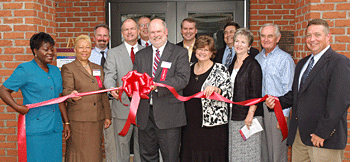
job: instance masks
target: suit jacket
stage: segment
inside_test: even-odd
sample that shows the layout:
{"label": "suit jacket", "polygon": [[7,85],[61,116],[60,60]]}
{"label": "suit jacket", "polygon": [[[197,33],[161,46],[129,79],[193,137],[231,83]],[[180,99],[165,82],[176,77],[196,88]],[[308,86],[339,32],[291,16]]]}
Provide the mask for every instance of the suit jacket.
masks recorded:
{"label": "suit jacket", "polygon": [[316,135],[324,139],[325,139],[323,148],[334,149],[343,149],[346,147],[347,137],[347,111],[350,102],[349,97],[349,80],[350,70],[349,59],[346,57],[337,53],[330,48],[322,55],[322,56],[314,66],[306,79],[306,82],[300,90],[298,90],[300,72],[306,62],[310,57],[310,55],[299,61],[295,69],[295,72],[292,90],[283,96],[279,98],[283,108],[292,106],[292,117],[290,121],[289,132],[287,143],[288,145],[292,145],[294,141],[297,128],[299,129],[300,136],[303,143],[308,146],[313,146],[310,134],[314,133]]}
{"label": "suit jacket", "polygon": [[[92,95],[84,96],[79,100],[75,101],[71,99],[66,100],[67,104],[68,116],[70,120],[77,121],[99,121],[105,119],[111,119],[111,112],[107,94],[105,93],[101,93]],[[105,89],[105,87],[99,88],[97,80],[94,76],[89,74],[77,59],[70,63],[64,65],[61,69],[62,76],[63,82],[63,95],[69,95],[73,90],[77,90],[79,93],[99,90],[101,89]],[[104,79],[104,74],[103,70],[101,66],[94,63],[89,62],[90,70],[100,70],[100,78],[102,82]]]}
{"label": "suit jacket", "polygon": [[142,45],[141,42],[141,38],[138,39],[138,44],[141,45]]}
{"label": "suit jacket", "polygon": [[[195,52],[192,52],[192,54],[190,62],[196,63],[198,60],[197,60]],[[175,45],[179,45],[177,46],[183,47],[183,41],[180,42]]]}
{"label": "suit jacket", "polygon": [[[190,67],[188,59],[187,49],[175,45],[169,42],[167,42],[160,59],[160,63],[159,64],[155,75],[154,82],[167,84],[175,88],[178,93],[182,95],[183,89],[188,83],[190,75]],[[162,88],[158,87],[157,91],[152,91],[149,95],[153,100],[153,113],[156,125],[160,129],[167,129],[179,127],[186,125],[186,116],[185,112],[184,103],[176,99],[170,91],[166,88]],[[139,51],[136,55],[134,64],[133,69],[140,73],[146,73],[150,76],[152,76],[153,52],[152,45]],[[138,110],[137,115],[137,123],[140,129],[144,130],[146,126],[149,117],[150,105],[150,99],[141,99]],[[162,73],[162,68],[161,66],[162,62],[170,62],[171,66],[168,70],[165,81],[160,81]]]}
{"label": "suit jacket", "polygon": [[[105,78],[104,83],[105,87],[110,88],[120,86],[123,84],[121,78],[127,74],[127,73],[133,69],[133,64],[124,42],[122,44],[116,47],[109,50],[104,68]],[[124,106],[119,100],[113,99],[112,104],[111,111],[112,109],[112,117],[114,118],[123,119],[127,119],[129,112],[129,110],[130,106]],[[124,92],[121,98],[123,103],[126,104],[130,104],[130,101],[128,97],[125,92]],[[138,49],[140,50],[144,48],[140,45],[138,45]]]}
{"label": "suit jacket", "polygon": [[[248,56],[244,61],[237,74],[234,82],[233,89],[233,101],[238,102],[247,100],[255,98],[262,98],[262,70],[260,65],[257,60],[250,56]],[[250,106],[244,106],[233,104],[232,109],[231,120],[240,121],[244,120],[247,116],[248,112]],[[263,110],[259,103],[253,116],[263,116]],[[231,76],[234,66],[237,57],[235,59],[230,65],[228,70]]]}
{"label": "suit jacket", "polygon": [[[226,47],[224,47],[222,48],[217,50],[216,55],[216,56],[213,61],[218,63],[222,63],[222,61],[224,53]],[[255,48],[251,47],[250,50],[249,56],[251,56],[252,58],[256,58],[255,57],[259,52],[259,50]],[[236,59],[236,55],[235,55],[232,61],[233,63]]]}

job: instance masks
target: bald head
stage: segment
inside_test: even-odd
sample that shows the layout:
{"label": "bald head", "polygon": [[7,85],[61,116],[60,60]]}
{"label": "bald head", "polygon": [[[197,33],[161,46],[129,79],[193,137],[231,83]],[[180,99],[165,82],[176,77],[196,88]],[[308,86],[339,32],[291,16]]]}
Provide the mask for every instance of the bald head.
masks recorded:
{"label": "bald head", "polygon": [[151,21],[148,29],[149,33],[149,38],[151,43],[154,47],[159,48],[165,44],[167,42],[168,30],[166,26],[166,24],[163,20],[159,19],[155,19]]}

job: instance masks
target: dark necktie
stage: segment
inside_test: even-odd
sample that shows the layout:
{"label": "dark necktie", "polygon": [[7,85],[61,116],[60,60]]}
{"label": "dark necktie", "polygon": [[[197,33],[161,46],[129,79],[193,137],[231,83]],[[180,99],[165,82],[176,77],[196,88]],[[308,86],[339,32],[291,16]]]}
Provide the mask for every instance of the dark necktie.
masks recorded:
{"label": "dark necktie", "polygon": [[314,62],[314,57],[311,57],[311,59],[305,71],[302,76],[301,81],[300,88],[301,90],[301,88],[305,82],[307,77],[312,69]]}
{"label": "dark necktie", "polygon": [[104,56],[104,51],[100,51],[101,55],[102,53],[101,60],[101,66],[104,67],[104,64],[106,60]]}
{"label": "dark necktie", "polygon": [[131,49],[130,57],[131,56],[132,63],[134,64],[135,59],[134,48],[133,46]]}
{"label": "dark necktie", "polygon": [[156,77],[155,76],[156,71],[160,61],[160,56],[158,48],[156,51],[156,55],[154,60],[153,69],[152,78]]}
{"label": "dark necktie", "polygon": [[150,46],[149,45],[148,41],[147,43],[146,41],[146,47]]}
{"label": "dark necktie", "polygon": [[230,66],[232,59],[232,48],[229,48],[230,52],[227,56],[225,63],[225,66],[228,68]]}

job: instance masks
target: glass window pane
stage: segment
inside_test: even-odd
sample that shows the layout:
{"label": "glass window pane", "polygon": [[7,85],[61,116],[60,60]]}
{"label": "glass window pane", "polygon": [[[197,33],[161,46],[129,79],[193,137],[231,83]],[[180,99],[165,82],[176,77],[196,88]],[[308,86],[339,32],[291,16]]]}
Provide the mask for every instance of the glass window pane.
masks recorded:
{"label": "glass window pane", "polygon": [[234,17],[233,12],[218,12],[214,13],[188,13],[188,17],[194,18],[197,22],[198,36],[203,35],[207,35],[213,37],[215,41],[216,49],[218,49],[224,47],[223,34],[223,28],[226,23],[234,20],[233,17]]}

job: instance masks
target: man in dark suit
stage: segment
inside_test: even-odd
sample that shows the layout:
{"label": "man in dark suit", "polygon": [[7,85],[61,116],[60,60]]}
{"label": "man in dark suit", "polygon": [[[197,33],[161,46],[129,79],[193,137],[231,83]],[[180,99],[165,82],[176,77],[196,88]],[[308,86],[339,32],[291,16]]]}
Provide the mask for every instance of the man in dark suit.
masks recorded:
{"label": "man in dark suit", "polygon": [[186,48],[188,51],[189,61],[192,62],[197,62],[197,59],[195,55],[195,52],[193,52],[193,49],[196,38],[197,31],[198,31],[196,27],[196,20],[195,20],[192,18],[185,18],[181,23],[181,34],[184,40],[176,44],[177,45]]}
{"label": "man in dark suit", "polygon": [[[152,86],[153,89],[149,95],[150,99],[141,99],[137,113],[137,124],[139,127],[139,143],[141,159],[142,162],[153,162],[159,160],[158,150],[160,149],[162,155],[163,161],[172,162],[177,162],[178,158],[180,142],[180,127],[186,125],[186,118],[184,106],[184,103],[176,99],[168,89]],[[190,68],[188,58],[188,53],[186,49],[175,45],[167,41],[168,30],[164,21],[160,19],[155,19],[150,22],[149,29],[149,36],[152,46],[149,46],[137,52],[134,63],[133,70],[136,70],[140,73],[146,73],[152,77],[154,82],[164,83],[175,88],[177,92],[181,95],[183,89],[188,83],[190,75]]]}
{"label": "man in dark suit", "polygon": [[150,40],[149,42],[148,29],[149,24],[151,21],[152,20],[148,17],[143,16],[139,18],[138,22],[139,30],[139,34],[140,38],[138,40],[138,44],[143,46],[144,47],[150,46],[151,44]]}
{"label": "man in dark suit", "polygon": [[[236,60],[235,54],[236,55],[233,45],[234,47],[234,35],[237,29],[241,28],[240,27],[237,23],[233,22],[228,22],[224,27],[224,41],[226,45],[226,46],[222,48],[217,50],[215,59],[214,60],[215,62],[220,63],[221,63],[227,67],[233,62]],[[254,58],[259,52],[259,50],[255,48],[251,47],[251,48],[249,51],[249,55]]]}
{"label": "man in dark suit", "polygon": [[[292,115],[289,128],[289,136],[286,144],[292,146],[292,161],[343,161],[344,155],[343,156],[347,141],[347,111],[350,102],[349,97],[349,90],[350,62],[348,58],[335,52],[329,45],[331,36],[328,24],[325,20],[319,19],[314,19],[309,22],[306,31],[306,43],[312,54],[299,61],[295,69],[295,72],[292,90],[283,96],[278,98],[283,108],[292,106]],[[274,108],[274,97],[269,97],[266,101],[267,106]]]}

